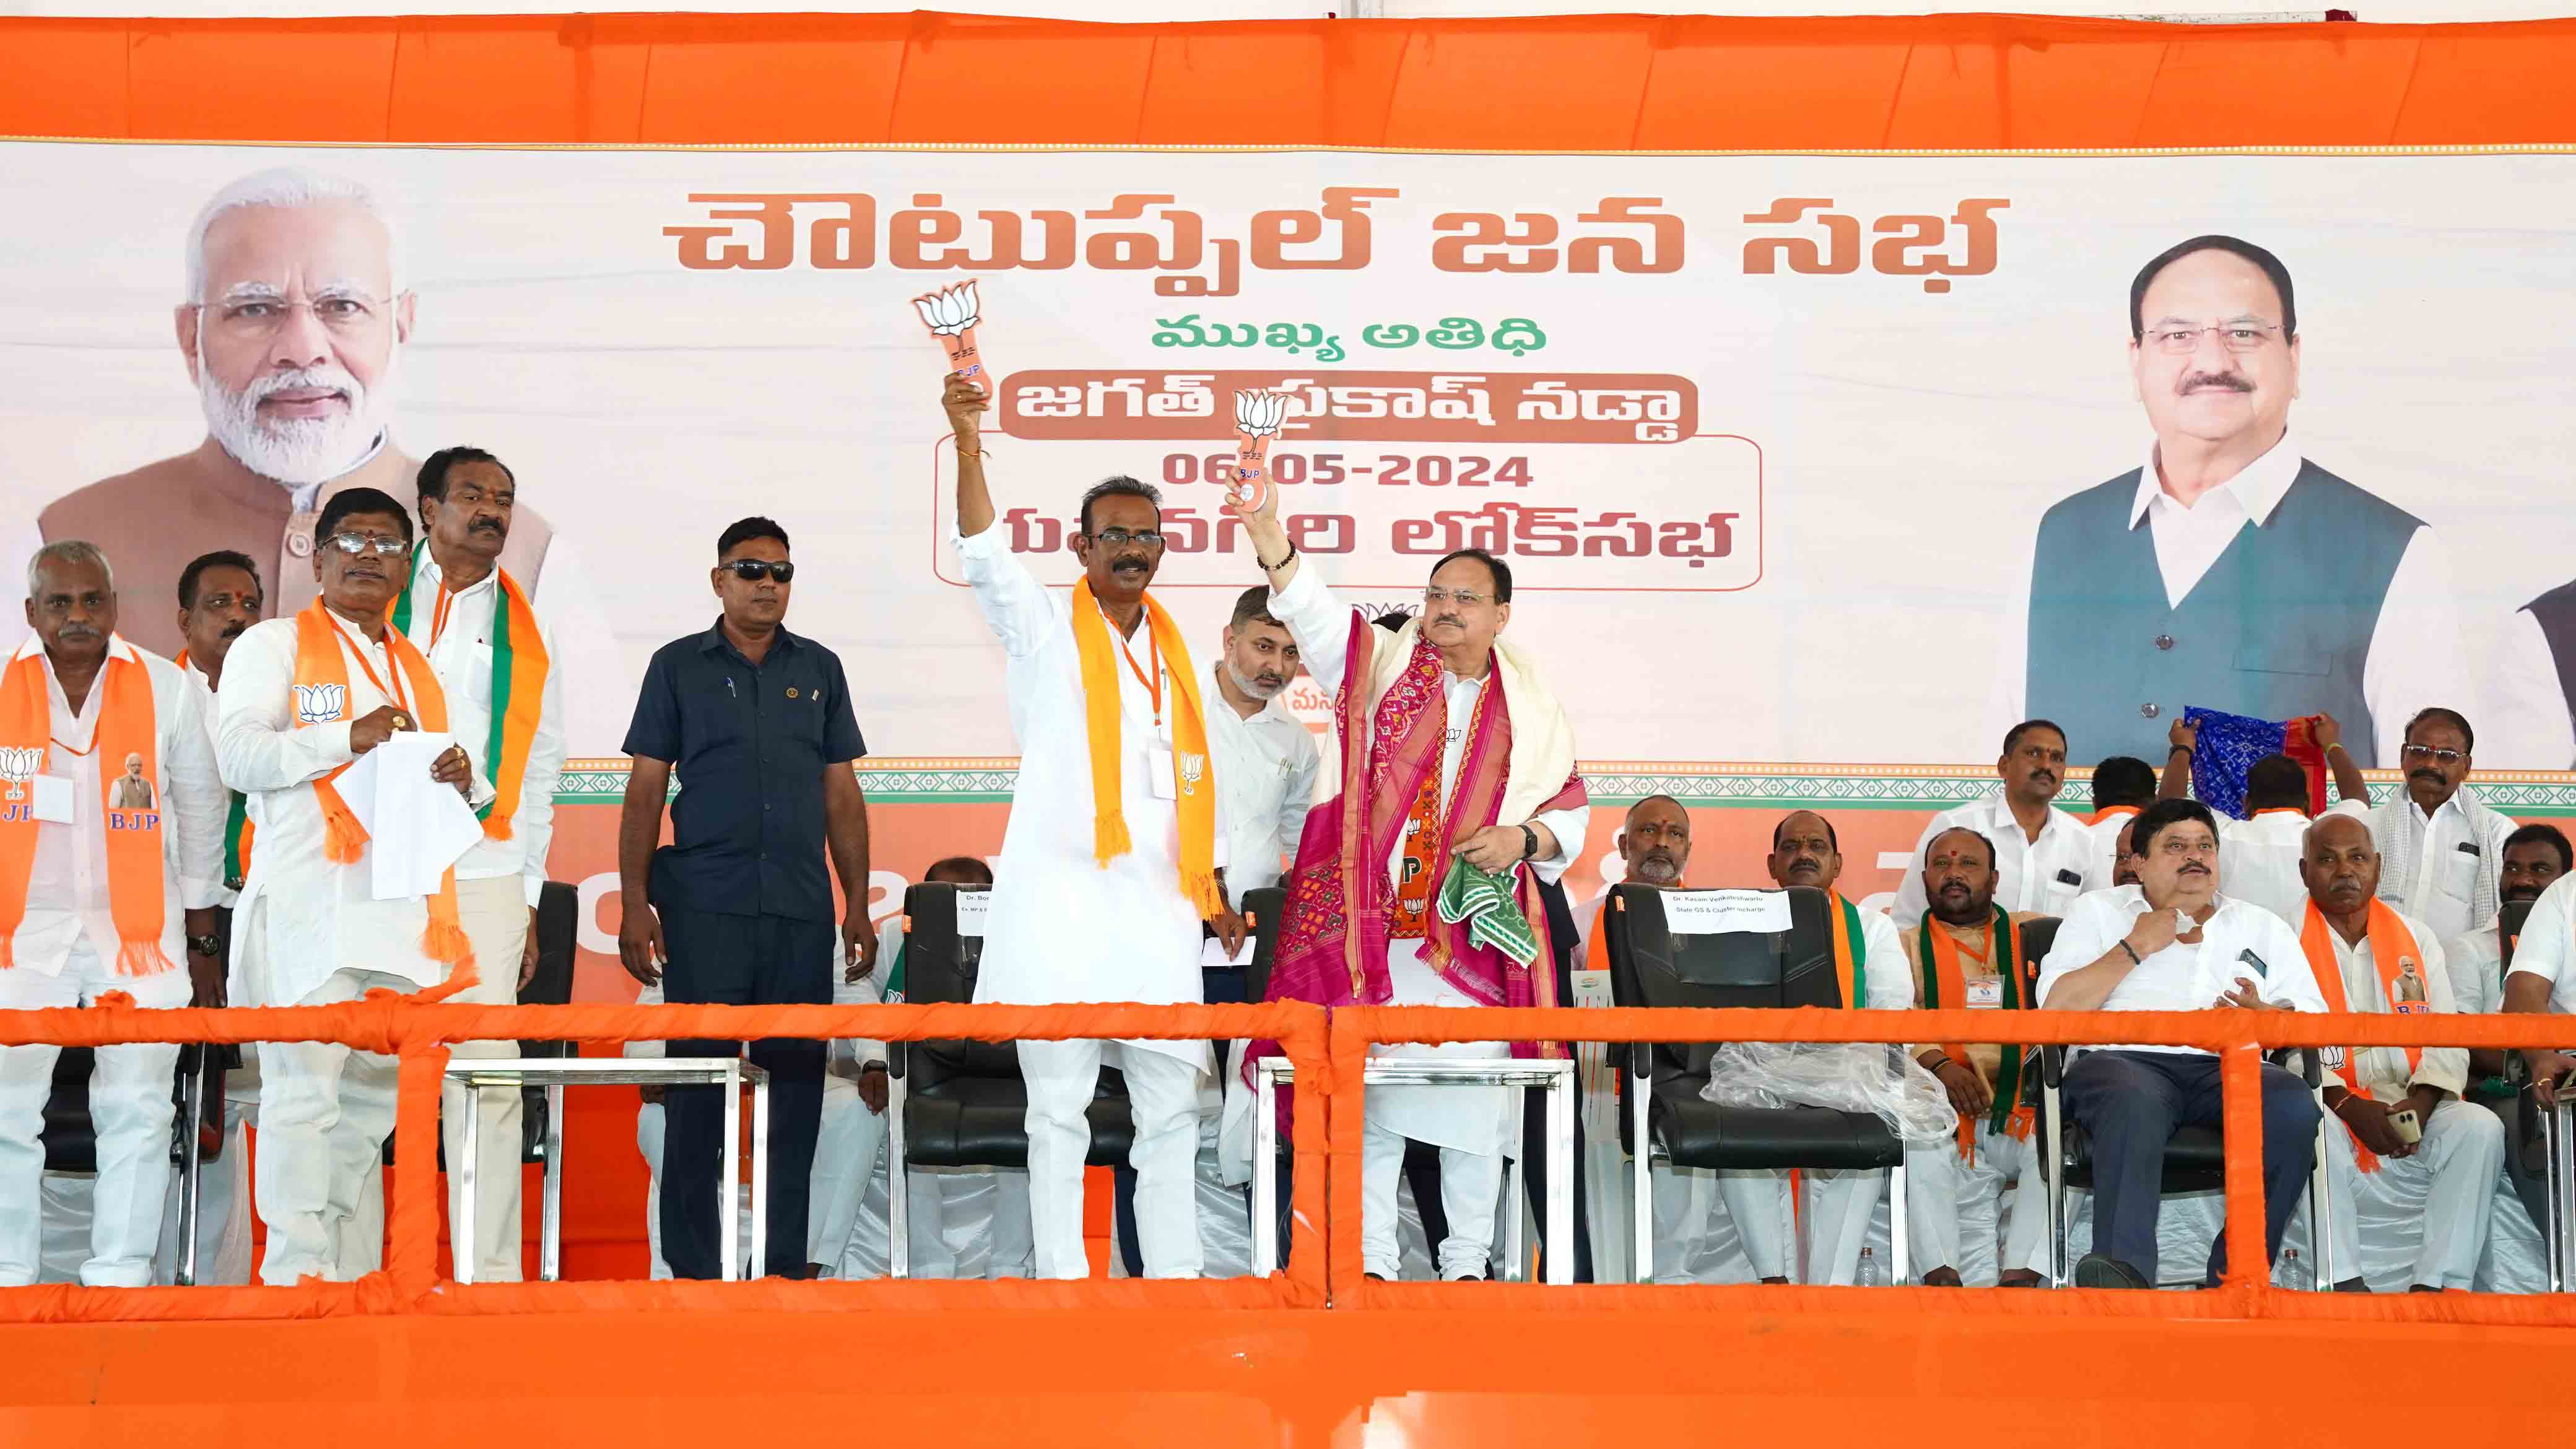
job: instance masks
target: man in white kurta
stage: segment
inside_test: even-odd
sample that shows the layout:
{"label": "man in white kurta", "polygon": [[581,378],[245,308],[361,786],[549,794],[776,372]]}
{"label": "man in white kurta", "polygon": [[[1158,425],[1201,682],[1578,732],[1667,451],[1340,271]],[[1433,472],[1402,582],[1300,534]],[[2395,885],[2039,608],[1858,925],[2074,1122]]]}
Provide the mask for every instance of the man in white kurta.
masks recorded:
{"label": "man in white kurta", "polygon": [[[1997,768],[2001,783],[1994,793],[1939,813],[1926,825],[1910,858],[1918,861],[1940,831],[1963,826],[1982,834],[1996,845],[1998,875],[1995,902],[2008,911],[2062,916],[2077,896],[2111,885],[2109,848],[2080,819],[2054,807],[2065,778],[2067,742],[2055,724],[2032,719],[2017,725],[2007,734]],[[1896,925],[1909,930],[1919,925],[1927,909],[1920,874],[1909,870],[1900,885],[1892,914]]]}
{"label": "man in white kurta", "polygon": [[[191,1000],[190,954],[210,927],[220,879],[224,797],[206,735],[203,694],[180,668],[117,637],[115,591],[106,559],[75,540],[46,547],[30,567],[29,636],[10,661],[8,690],[42,691],[48,737],[9,765],[7,830],[33,832],[21,913],[0,978],[0,1010],[87,1006],[109,991],[125,992],[143,1007],[185,1007]],[[167,1190],[177,1044],[140,1043],[97,1048],[89,1098],[98,1159],[87,1253],[77,1272],[85,1285],[138,1286],[148,1283]],[[130,817],[109,818],[98,737],[113,688],[120,706],[148,707],[160,804],[159,930],[149,943],[121,940],[106,836]],[[40,1133],[60,1048],[35,1044],[0,1049],[0,1286],[38,1282],[44,1159]],[[141,972],[118,969],[131,944],[152,948]],[[125,690],[148,691],[145,702],[122,695]]]}
{"label": "man in white kurta", "polygon": [[2334,812],[2366,817],[2385,864],[2379,898],[2424,923],[2441,939],[2454,938],[2495,915],[2500,902],[2500,868],[2505,839],[2515,830],[2515,821],[2487,806],[2476,789],[2465,783],[2473,768],[2474,735],[2465,717],[2448,708],[2422,710],[2407,726],[2398,763],[2406,775],[2401,787],[2373,808],[2349,799],[2334,807]]}
{"label": "man in white kurta", "polygon": [[[446,695],[450,731],[470,755],[476,775],[499,789],[505,765],[517,772],[516,804],[501,832],[490,827],[455,865],[460,918],[482,968],[478,983],[449,999],[459,1004],[512,1005],[536,967],[535,913],[544,883],[553,825],[553,800],[566,754],[564,672],[551,616],[529,605],[538,638],[518,639],[500,617],[511,610],[499,559],[513,519],[517,485],[504,464],[479,450],[451,447],[427,459],[418,481],[423,532],[396,621],[428,657]],[[520,1093],[504,1091],[473,1092],[452,1081],[443,1087],[442,1107],[451,1153],[461,1151],[463,1115],[478,1112],[473,1281],[518,1281],[522,1276]],[[493,711],[498,702],[507,716],[504,680],[513,692],[536,683],[540,703],[523,758],[495,760]],[[521,1051],[515,1040],[452,1043],[453,1058],[516,1057]],[[463,1217],[464,1174],[449,1172],[450,1224]],[[530,591],[511,577],[522,601]]]}
{"label": "man in white kurta", "polygon": [[[1097,856],[1094,756],[1073,603],[1044,587],[1011,552],[985,485],[976,415],[985,405],[973,385],[951,379],[945,401],[959,455],[958,551],[981,613],[1004,650],[1011,722],[1023,753],[988,916],[976,1001],[1033,1004],[1080,1002],[1201,1003],[1202,908],[1182,893],[1175,719],[1184,706],[1184,661],[1167,656],[1143,592],[1161,558],[1159,495],[1147,485],[1117,479],[1086,494],[1081,510],[1079,550],[1095,600],[1125,598],[1136,611],[1123,629],[1105,602],[1091,602],[1113,643],[1118,801],[1130,847],[1103,863]],[[1030,1211],[1039,1278],[1088,1276],[1081,1221],[1082,1177],[1091,1134],[1086,1112],[1103,1064],[1121,1068],[1134,1115],[1139,1233],[1148,1277],[1198,1277],[1203,1267],[1194,1200],[1200,1079],[1213,1065],[1207,1041],[1020,1041],[1027,1110]],[[1216,798],[1215,868],[1227,863],[1222,793]],[[1223,911],[1220,934],[1239,936],[1241,919]]]}
{"label": "man in white kurta", "polygon": [[[411,522],[399,505],[375,490],[356,489],[335,498],[320,531],[321,604],[336,634],[348,680],[340,719],[298,728],[298,619],[271,619],[240,635],[227,657],[218,701],[217,758],[226,785],[246,793],[256,848],[237,912],[230,995],[234,1003],[257,1006],[318,1005],[356,1000],[379,985],[406,993],[443,983],[450,968],[422,950],[429,909],[424,896],[379,900],[372,889],[374,842],[350,865],[325,858],[325,814],[312,785],[416,722],[417,705],[392,693],[408,689],[383,627],[411,541]],[[255,1166],[255,1197],[268,1233],[261,1280],[289,1286],[305,1275],[344,1281],[372,1267],[380,1245],[362,1241],[360,1203],[394,1121],[396,1060],[329,1041],[263,1045],[261,1131]],[[490,799],[491,789],[451,747],[441,767],[467,784],[468,804]],[[371,543],[355,555],[330,542],[340,534]]]}
{"label": "man in white kurta", "polygon": [[[2396,1047],[2330,1049],[2325,1104],[2342,1124],[2326,1133],[2334,1186],[2334,1273],[2340,1282],[2362,1277],[2375,1292],[2471,1288],[2485,1247],[2506,1140],[2498,1118],[2463,1101],[2469,1055],[2464,1047],[2428,1047],[2413,1055]],[[2331,1003],[2354,1014],[2450,1014],[2458,1009],[2440,944],[2421,922],[2375,902],[2379,856],[2363,823],[2346,817],[2330,817],[2311,826],[2304,867],[2314,912],[2300,924],[2310,966]],[[2411,1108],[2419,1118],[2420,1142],[2409,1143],[2386,1123],[2391,1111]],[[2393,963],[2397,985],[2392,1002],[2382,950],[2404,951],[2411,941],[2415,959]],[[2366,1168],[2358,1148],[2374,1149]]]}
{"label": "man in white kurta", "polygon": [[[1437,1251],[1443,1278],[1484,1277],[1488,1272],[1503,1158],[1510,1129],[1520,1116],[1510,1088],[1405,1086],[1371,1088],[1365,1095],[1363,1251],[1369,1272],[1389,1279],[1398,1275],[1397,1194],[1406,1139],[1439,1147],[1449,1235]],[[1481,674],[1463,677],[1444,668],[1440,681],[1448,727],[1439,767],[1438,806],[1444,817],[1453,802],[1482,692],[1491,686],[1506,688],[1516,730],[1543,730],[1555,706],[1524,656],[1497,642]],[[1307,668],[1321,689],[1338,695],[1344,685],[1354,611],[1338,601],[1314,570],[1297,568],[1284,579],[1274,569],[1271,611],[1295,636]],[[1462,1007],[1483,1006],[1443,978],[1425,958],[1425,939],[1394,939],[1384,952],[1393,1005]],[[1473,559],[1460,559],[1435,576],[1426,596],[1426,614],[1508,604],[1508,584]],[[1588,809],[1540,810],[1526,823],[1546,831],[1551,848],[1527,858],[1542,881],[1558,881],[1580,852]],[[1470,1042],[1439,1045],[1379,1043],[1372,1056],[1479,1060],[1510,1055],[1507,1042]],[[1512,780],[1515,792],[1533,787],[1544,800],[1562,781]],[[1403,879],[1402,842],[1386,863],[1389,879]],[[1459,590],[1488,596],[1461,604]],[[1519,832],[1507,809],[1503,827]]]}

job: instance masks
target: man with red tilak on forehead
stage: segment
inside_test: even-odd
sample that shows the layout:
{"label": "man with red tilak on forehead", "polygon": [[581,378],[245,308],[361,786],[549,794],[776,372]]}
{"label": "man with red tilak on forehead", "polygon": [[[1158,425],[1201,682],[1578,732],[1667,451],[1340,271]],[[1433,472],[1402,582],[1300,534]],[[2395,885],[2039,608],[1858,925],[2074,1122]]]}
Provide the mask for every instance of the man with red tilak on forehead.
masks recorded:
{"label": "man with red tilak on forehead", "polygon": [[[1509,566],[1475,549],[1448,555],[1431,572],[1421,615],[1390,636],[1362,613],[1339,604],[1289,542],[1269,489],[1245,521],[1271,588],[1271,614],[1288,626],[1316,683],[1335,694],[1342,767],[1339,795],[1308,815],[1276,946],[1268,996],[1330,1005],[1549,1006],[1558,1004],[1537,882],[1558,879],[1580,850],[1589,807],[1567,720],[1526,654],[1500,638],[1511,616]],[[1377,1087],[1366,1092],[1363,1249],[1368,1273],[1389,1279],[1397,1275],[1396,1188],[1407,1138],[1440,1147],[1449,1236],[1437,1252],[1443,1279],[1487,1277],[1511,1088]],[[1454,923],[1437,900],[1456,861],[1510,881],[1527,928],[1499,941],[1483,915]],[[1556,1043],[1469,1042],[1440,1046],[1379,1044],[1380,1056],[1467,1058],[1556,1054]]]}

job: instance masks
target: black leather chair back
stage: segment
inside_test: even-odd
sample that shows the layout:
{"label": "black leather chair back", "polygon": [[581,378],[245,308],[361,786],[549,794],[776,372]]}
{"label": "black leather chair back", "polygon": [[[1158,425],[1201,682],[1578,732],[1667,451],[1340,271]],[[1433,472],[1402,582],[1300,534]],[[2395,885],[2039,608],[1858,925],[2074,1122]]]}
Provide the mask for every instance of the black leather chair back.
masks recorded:
{"label": "black leather chair back", "polygon": [[[924,882],[910,887],[906,894],[905,999],[912,1004],[973,1002],[983,946],[982,913],[990,894],[988,888]],[[960,1076],[1020,1078],[1016,1045],[950,1040],[918,1042],[908,1054],[912,1090],[919,1091],[943,1078]]]}
{"label": "black leather chair back", "polygon": [[2508,975],[2519,939],[2535,901],[2517,901],[2502,905],[2500,911],[2501,937],[2501,971]]}
{"label": "black leather chair back", "polygon": [[1252,925],[1255,944],[1252,960],[1245,970],[1245,1001],[1257,1003],[1266,1000],[1268,981],[1279,936],[1286,893],[1283,888],[1271,887],[1246,892],[1238,905]]}
{"label": "black leather chair back", "polygon": [[[1825,892],[1801,886],[1762,894],[1787,896],[1792,921],[1789,930],[1705,935],[1673,932],[1665,908],[1666,892],[1645,886],[1621,885],[1604,906],[1616,1003],[1623,1006],[1764,1008],[1842,1005],[1832,949],[1831,899]],[[1661,1043],[1651,1047],[1659,1076],[1665,1069],[1705,1077],[1716,1044]]]}
{"label": "black leather chair back", "polygon": [[90,1083],[95,1064],[95,1050],[85,1047],[68,1047],[58,1053],[40,1132],[46,1171],[88,1173],[96,1172],[96,1139],[89,1107]]}

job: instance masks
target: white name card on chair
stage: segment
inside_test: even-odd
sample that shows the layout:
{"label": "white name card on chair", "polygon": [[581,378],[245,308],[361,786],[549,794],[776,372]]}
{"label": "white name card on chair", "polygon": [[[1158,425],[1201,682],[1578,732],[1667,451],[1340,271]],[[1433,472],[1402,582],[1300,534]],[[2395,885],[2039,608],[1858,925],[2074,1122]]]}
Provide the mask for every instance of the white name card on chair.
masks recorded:
{"label": "white name card on chair", "polygon": [[959,890],[955,896],[955,922],[957,934],[962,938],[969,937],[980,938],[984,936],[990,890]]}
{"label": "white name card on chair", "polygon": [[1698,935],[1749,932],[1765,933],[1789,930],[1793,925],[1789,896],[1784,892],[1749,890],[1664,891],[1660,897],[1668,930],[1675,934]]}

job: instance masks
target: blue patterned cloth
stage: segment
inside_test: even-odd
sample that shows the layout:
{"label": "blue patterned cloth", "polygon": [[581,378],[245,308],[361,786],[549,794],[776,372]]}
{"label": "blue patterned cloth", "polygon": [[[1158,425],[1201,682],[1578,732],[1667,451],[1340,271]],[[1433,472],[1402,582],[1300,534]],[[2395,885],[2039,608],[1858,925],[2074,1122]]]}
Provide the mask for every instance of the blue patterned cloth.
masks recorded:
{"label": "blue patterned cloth", "polygon": [[2287,726],[2282,722],[2270,722],[2198,707],[2186,707],[2184,720],[2198,729],[2192,760],[2194,796],[2215,811],[2237,819],[2247,818],[2246,799],[2247,775],[2253,763],[2285,749]]}

